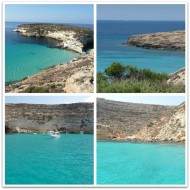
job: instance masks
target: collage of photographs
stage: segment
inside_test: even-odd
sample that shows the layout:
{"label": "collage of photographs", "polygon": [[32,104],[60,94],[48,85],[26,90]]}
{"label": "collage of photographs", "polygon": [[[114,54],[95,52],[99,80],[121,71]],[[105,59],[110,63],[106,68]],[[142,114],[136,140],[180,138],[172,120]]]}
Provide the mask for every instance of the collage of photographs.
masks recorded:
{"label": "collage of photographs", "polygon": [[187,61],[188,25],[188,2],[180,2],[166,3],[81,3],[45,3],[3,2],[3,9],[3,81],[3,151],[3,187],[82,187],[86,188],[99,187],[188,187],[188,143],[189,139],[188,130],[188,69]]}

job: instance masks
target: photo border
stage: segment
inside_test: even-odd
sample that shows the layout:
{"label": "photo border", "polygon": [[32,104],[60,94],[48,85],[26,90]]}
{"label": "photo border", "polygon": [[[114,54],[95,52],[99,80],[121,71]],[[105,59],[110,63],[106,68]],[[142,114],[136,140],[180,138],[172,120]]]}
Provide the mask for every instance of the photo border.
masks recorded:
{"label": "photo border", "polygon": [[[2,96],[3,94],[2,100],[3,112],[2,110],[3,117],[2,124],[3,122],[2,139],[2,147],[3,156],[2,160],[3,166],[3,173],[2,177],[3,187],[10,187],[23,188],[27,187],[34,188],[38,187],[41,188],[53,188],[51,187],[58,188],[62,187],[75,188],[118,188],[116,187],[125,188],[170,188],[188,188],[189,170],[189,131],[188,127],[189,121],[189,103],[188,99],[189,95],[189,75],[188,71],[189,67],[187,64],[187,61],[189,57],[189,49],[188,45],[189,40],[188,38],[189,30],[188,25],[189,27],[188,6],[188,1],[170,1],[166,2],[160,1],[153,1],[155,2],[149,1],[121,1],[121,0],[117,2],[113,1],[85,1],[81,1],[54,1],[56,2],[50,1],[30,1],[26,2],[22,1],[6,1],[2,2],[3,10],[2,15],[3,13],[2,22],[3,28],[2,32],[3,36],[2,40],[3,44],[2,48],[3,54],[2,58],[3,62],[2,66],[3,76],[2,74],[3,80],[3,91]],[[186,102],[185,101],[186,107],[185,105],[186,111],[186,140],[185,144],[186,148],[186,162],[185,160],[186,168],[186,177],[185,181],[186,181],[185,185],[130,185],[124,184],[126,185],[98,185],[96,182],[96,161],[97,157],[96,150],[97,149],[96,144],[96,126],[97,106],[96,102],[98,94],[114,95],[121,96],[119,95],[128,96],[177,96],[181,95],[185,96]],[[5,4],[90,4],[94,5],[94,66],[94,93],[69,93],[65,94],[61,93],[48,93],[36,94],[32,93],[28,94],[24,93],[5,93]],[[5,97],[8,96],[79,96],[77,95],[84,96],[86,95],[94,97],[94,154],[94,185],[21,185],[6,185],[5,182],[5,128],[4,130],[5,122]],[[185,28],[186,32],[185,47],[186,47],[185,52],[185,69],[186,89],[185,93],[134,93],[108,93],[110,94],[104,93],[96,93],[96,79],[97,45],[97,6],[102,4],[126,4],[124,5],[131,4],[185,4]]]}

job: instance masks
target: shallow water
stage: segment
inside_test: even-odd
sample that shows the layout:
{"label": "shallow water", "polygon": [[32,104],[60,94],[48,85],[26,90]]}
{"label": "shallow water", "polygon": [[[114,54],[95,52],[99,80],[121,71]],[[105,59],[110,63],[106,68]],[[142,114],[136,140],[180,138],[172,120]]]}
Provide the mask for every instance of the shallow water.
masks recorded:
{"label": "shallow water", "polygon": [[171,73],[176,71],[184,67],[185,63],[185,53],[178,51],[154,50],[148,50],[146,49],[122,45],[122,43],[127,42],[128,38],[133,35],[150,33],[159,32],[165,32],[185,29],[185,22],[179,21],[174,22],[170,21],[98,21],[97,24],[97,71],[102,71],[102,72],[114,62],[119,62],[125,65],[131,65],[135,66],[139,68],[143,68],[150,69],[157,72]]}
{"label": "shallow water", "polygon": [[[80,56],[80,54],[71,51],[58,49],[56,48],[52,48],[55,44],[55,40],[42,38],[36,38],[26,37],[16,32],[11,31],[16,28],[19,24],[23,24],[24,23],[6,22],[5,27],[5,82],[8,83],[14,82],[22,79],[25,77],[30,76],[39,72],[46,68],[60,63],[64,63],[69,61],[76,57]],[[93,27],[90,25],[79,25],[85,27]]]}
{"label": "shallow water", "polygon": [[93,135],[67,134],[61,135],[61,138],[54,138],[48,135],[44,134],[17,134],[13,135],[5,135],[5,184],[72,184],[93,184]]}
{"label": "shallow water", "polygon": [[184,144],[170,144],[148,143],[136,143],[118,142],[114,142],[99,141],[97,144],[97,184],[123,184],[137,185],[141,184],[158,185],[163,185],[165,184],[170,185],[175,184],[184,185],[185,183],[185,148]]}

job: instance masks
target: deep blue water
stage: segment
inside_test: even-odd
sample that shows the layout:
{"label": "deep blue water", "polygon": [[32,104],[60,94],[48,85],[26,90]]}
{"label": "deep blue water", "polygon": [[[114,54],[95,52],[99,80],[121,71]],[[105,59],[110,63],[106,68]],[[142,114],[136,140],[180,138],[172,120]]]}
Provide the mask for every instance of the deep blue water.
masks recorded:
{"label": "deep blue water", "polygon": [[121,21],[97,21],[97,71],[102,71],[114,62],[120,62],[126,65],[131,65],[135,66],[139,68],[145,68],[150,69],[154,71],[160,72],[171,73],[176,71],[185,66],[185,53],[178,51],[152,50],[150,50],[134,47],[126,46],[122,45],[123,42],[127,42],[128,38],[133,35],[140,34],[152,33],[157,32],[165,32],[179,30],[185,30],[185,22],[181,21]]}
{"label": "deep blue water", "polygon": [[99,141],[97,144],[97,184],[118,185],[122,184],[131,185],[138,185],[142,184],[147,185],[185,185],[185,144],[170,144],[148,143],[137,143],[117,142],[113,142]]}
{"label": "deep blue water", "polygon": [[20,184],[93,184],[93,135],[67,134],[61,135],[61,138],[54,138],[48,135],[44,134],[17,134],[13,135],[5,135],[5,185]]}
{"label": "deep blue water", "polygon": [[[48,67],[56,64],[68,62],[74,58],[79,56],[79,54],[71,51],[58,49],[50,47],[54,46],[56,41],[52,39],[37,38],[25,37],[20,34],[16,32],[11,31],[16,28],[19,24],[23,24],[25,23],[13,22],[6,22],[5,25],[5,82],[8,83],[20,80],[26,77],[37,73]],[[79,24],[74,25],[90,28],[94,27],[91,25]]]}

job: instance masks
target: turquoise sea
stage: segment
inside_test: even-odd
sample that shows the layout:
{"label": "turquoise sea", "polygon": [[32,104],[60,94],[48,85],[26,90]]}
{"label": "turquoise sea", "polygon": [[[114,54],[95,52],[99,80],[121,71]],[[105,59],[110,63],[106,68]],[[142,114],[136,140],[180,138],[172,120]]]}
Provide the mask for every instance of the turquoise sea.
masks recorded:
{"label": "turquoise sea", "polygon": [[[56,64],[68,62],[74,58],[80,56],[80,54],[71,51],[58,49],[56,48],[52,48],[55,44],[56,41],[52,39],[36,38],[25,37],[20,34],[16,32],[12,32],[17,26],[25,23],[11,22],[6,22],[5,25],[5,80],[6,84],[21,80],[26,77],[37,73],[48,67],[52,66]],[[91,28],[94,26],[90,25],[83,25],[75,24],[79,26]]]}
{"label": "turquoise sea", "polygon": [[119,142],[97,141],[97,184],[118,185],[138,185],[142,184],[147,185],[185,185],[185,144],[170,144],[148,143],[137,143]]}
{"label": "turquoise sea", "polygon": [[185,29],[185,21],[104,21],[98,20],[97,23],[97,70],[102,72],[114,62],[119,62],[125,65],[131,65],[135,66],[139,68],[144,68],[152,70],[157,72],[172,73],[180,69],[185,66],[185,53],[180,51],[153,50],[151,50],[129,46],[122,45],[122,43],[127,42],[128,38],[133,35],[150,33],[161,32],[166,32]]}
{"label": "turquoise sea", "polygon": [[62,134],[60,138],[54,138],[48,135],[44,134],[13,134],[5,135],[5,185],[22,184],[93,184],[93,135],[67,134]]}

